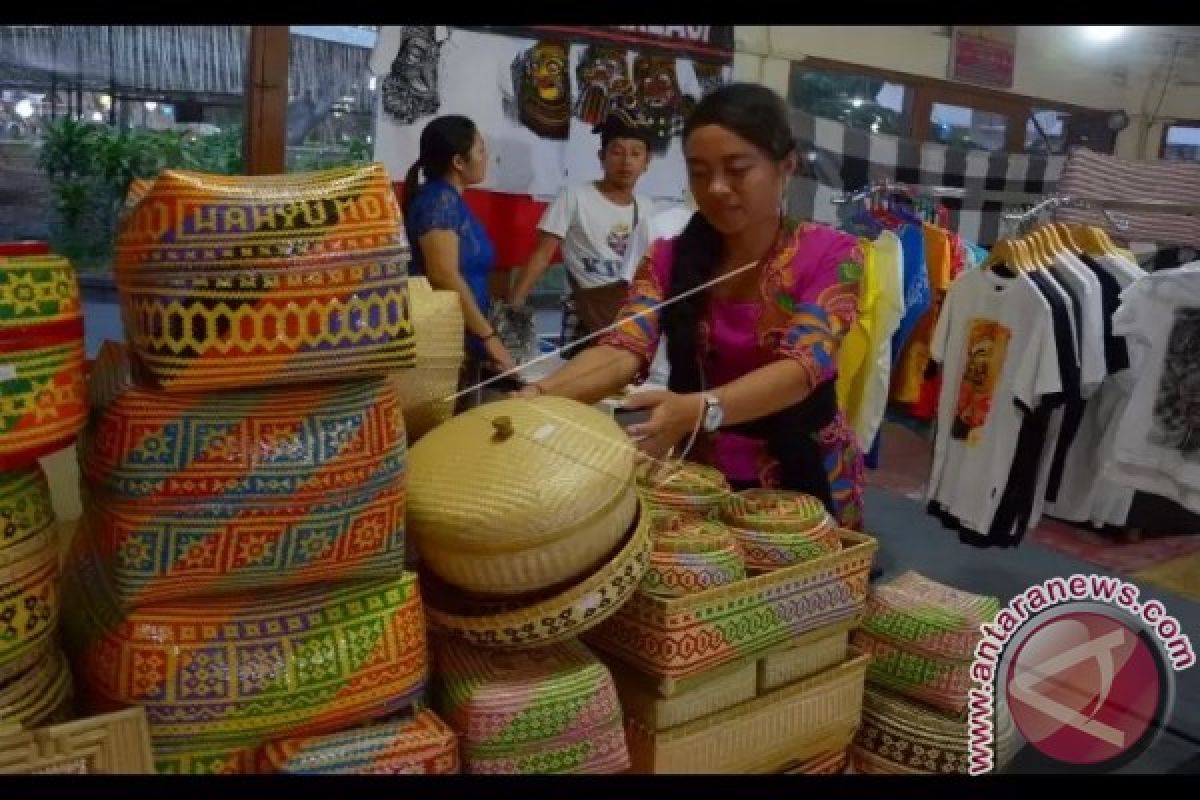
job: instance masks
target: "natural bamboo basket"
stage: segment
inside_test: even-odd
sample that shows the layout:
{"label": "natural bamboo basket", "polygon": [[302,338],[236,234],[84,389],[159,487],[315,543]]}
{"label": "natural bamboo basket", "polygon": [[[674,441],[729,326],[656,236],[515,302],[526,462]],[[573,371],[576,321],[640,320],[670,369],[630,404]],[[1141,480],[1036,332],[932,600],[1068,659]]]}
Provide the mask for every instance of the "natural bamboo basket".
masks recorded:
{"label": "natural bamboo basket", "polygon": [[26,728],[66,721],[72,716],[74,695],[71,674],[66,660],[61,650],[55,647],[47,651],[47,657],[12,679],[0,689],[0,720],[17,723]]}
{"label": "natural bamboo basket", "polygon": [[457,774],[460,769],[457,735],[435,713],[423,709],[410,717],[356,727],[339,733],[311,737],[286,739],[269,742],[261,748],[258,758],[258,771],[262,773],[319,774]]}
{"label": "natural bamboo basket", "polygon": [[391,378],[399,394],[410,445],[426,433],[452,417],[465,353],[464,341],[465,324],[458,294],[452,291],[434,290],[425,277],[413,277],[408,280],[413,323],[416,339],[416,362],[413,368],[393,373]]}
{"label": "natural bamboo basket", "polygon": [[540,397],[529,400],[506,400],[479,407],[453,418],[421,439],[411,450],[408,516],[408,530],[425,565],[447,583],[475,594],[507,596],[529,593],[574,580],[594,569],[628,531],[638,508],[633,482],[634,446],[616,423],[588,406],[558,397]]}
{"label": "natural bamboo basket", "polygon": [[152,774],[155,770],[148,729],[144,712],[140,707],[21,732],[8,738],[0,736],[0,774],[24,773],[135,774]]}
{"label": "natural bamboo basket", "polygon": [[840,549],[840,541],[835,522],[821,501],[814,497],[800,493],[776,490],[750,489],[730,496],[722,506],[721,517],[733,532],[743,553],[748,569],[754,572],[765,572],[817,558]]}
{"label": "natural bamboo basket", "polygon": [[804,775],[831,775],[842,774],[846,771],[849,761],[849,752],[847,747],[830,751],[799,763],[794,763],[785,767],[781,772],[785,774]]}
{"label": "natural bamboo basket", "polygon": [[742,556],[732,535],[724,526],[713,521],[689,519],[674,516],[652,518],[654,550],[651,554],[649,568],[639,590],[656,596],[675,597],[732,583],[745,577],[746,571]]}
{"label": "natural bamboo basket", "polygon": [[48,482],[40,466],[35,464],[27,469],[0,473],[0,568],[4,563],[4,553],[32,538],[43,535],[44,531],[56,524]]}
{"label": "natural bamboo basket", "polygon": [[148,375],[158,386],[171,391],[209,390],[337,380],[385,373],[413,366],[415,354],[406,283],[410,253],[393,189],[381,163],[308,173],[238,178],[166,169],[121,218],[114,268],[128,340]]}
{"label": "natural bamboo basket", "polygon": [[935,659],[942,658],[957,661],[973,661],[976,647],[981,637],[981,625],[992,620],[999,611],[999,600],[995,597],[969,593],[931,580],[918,573],[910,571],[875,589],[869,599],[863,627],[865,632],[911,652],[924,654]]}
{"label": "natural bamboo basket", "polygon": [[625,714],[649,730],[664,731],[733,707],[753,699],[757,693],[757,665],[752,661],[717,670],[703,682],[668,698],[661,697],[645,679],[614,660],[609,662]]}
{"label": "natural bamboo basket", "polygon": [[426,607],[431,628],[452,637],[461,639],[481,648],[514,649],[539,648],[576,637],[606,620],[633,596],[646,571],[651,547],[648,516],[639,515],[639,519],[618,549],[602,567],[571,587],[529,604],[502,604],[499,608],[481,611],[480,607],[445,589],[438,593],[433,581],[426,581]]}
{"label": "natural bamboo basket", "polygon": [[972,662],[930,657],[920,653],[915,653],[894,645],[890,641],[876,637],[864,631],[857,631],[852,638],[855,646],[872,655],[873,659],[869,672],[869,679],[874,685],[894,691],[955,716],[965,713],[968,703],[968,695],[973,683],[971,675]]}
{"label": "natural bamboo basket", "polygon": [[656,774],[775,772],[790,762],[803,761],[850,742],[861,718],[865,676],[868,657],[854,653],[848,661],[802,681],[714,715],[666,731],[655,732],[632,717],[626,727],[634,772]]}
{"label": "natural bamboo basket", "polygon": [[846,659],[849,643],[850,632],[859,622],[855,620],[819,629],[812,634],[820,637],[805,643],[777,652],[768,654],[759,659],[757,673],[759,693],[765,693],[790,684],[842,662]]}
{"label": "natural bamboo basket", "polygon": [[721,507],[731,495],[732,491],[725,476],[717,469],[692,462],[685,463],[667,468],[664,472],[659,472],[649,465],[638,469],[638,487],[643,497],[655,508],[673,511],[689,516],[708,519],[717,517]]}
{"label": "natural bamboo basket", "polygon": [[639,592],[618,613],[585,637],[591,644],[614,655],[658,681],[659,692],[667,697],[676,691],[680,683],[721,665],[757,656],[811,631],[857,618],[866,603],[869,571],[878,546],[874,537],[841,530],[843,549],[837,553],[707,591],[670,599],[656,598]]}
{"label": "natural bamboo basket", "polygon": [[0,618],[12,633],[0,639],[0,669],[9,673],[11,666],[39,647],[51,637],[58,623],[60,611],[59,580],[59,562],[55,526],[49,526],[25,540],[19,545],[0,551]]}

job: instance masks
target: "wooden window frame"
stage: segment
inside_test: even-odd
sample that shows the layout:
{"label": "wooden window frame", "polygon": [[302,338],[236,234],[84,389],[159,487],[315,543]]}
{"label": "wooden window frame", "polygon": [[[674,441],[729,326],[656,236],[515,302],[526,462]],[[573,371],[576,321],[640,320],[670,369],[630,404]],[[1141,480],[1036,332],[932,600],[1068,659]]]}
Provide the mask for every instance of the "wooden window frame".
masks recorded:
{"label": "wooden window frame", "polygon": [[1167,145],[1168,132],[1171,127],[1183,127],[1200,128],[1200,119],[1177,119],[1164,122],[1160,136],[1160,145],[1157,157],[1161,160],[1165,158],[1165,152]]}

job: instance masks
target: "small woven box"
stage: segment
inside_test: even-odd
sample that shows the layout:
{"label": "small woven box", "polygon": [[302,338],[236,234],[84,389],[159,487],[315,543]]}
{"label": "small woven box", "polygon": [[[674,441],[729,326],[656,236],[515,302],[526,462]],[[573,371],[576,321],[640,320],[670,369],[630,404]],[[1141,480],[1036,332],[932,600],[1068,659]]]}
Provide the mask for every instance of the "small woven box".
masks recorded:
{"label": "small woven box", "polygon": [[334,734],[272,741],[262,747],[258,759],[258,770],[263,773],[312,774],[455,774],[459,772],[458,742],[455,733],[433,711],[423,710],[415,714],[391,721],[367,724]]}

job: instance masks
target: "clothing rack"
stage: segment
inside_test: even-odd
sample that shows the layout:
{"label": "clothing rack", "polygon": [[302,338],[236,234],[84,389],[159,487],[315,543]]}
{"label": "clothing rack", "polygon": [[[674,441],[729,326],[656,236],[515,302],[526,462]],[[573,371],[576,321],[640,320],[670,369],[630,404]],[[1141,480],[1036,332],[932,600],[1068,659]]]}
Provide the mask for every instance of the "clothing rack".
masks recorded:
{"label": "clothing rack", "polygon": [[836,195],[830,199],[834,205],[842,205],[855,203],[876,194],[895,192],[900,192],[915,196],[921,196],[937,198],[944,197],[954,197],[961,198],[966,196],[967,191],[964,187],[932,186],[917,185],[901,183],[888,180],[882,180],[853,192]]}
{"label": "clothing rack", "polygon": [[1171,203],[1166,201],[1098,199],[1063,195],[1053,195],[1022,212],[1012,212],[1005,215],[1005,220],[1015,224],[1019,227],[1038,218],[1047,211],[1052,213],[1059,208],[1102,212],[1117,229],[1125,229],[1129,224],[1113,216],[1113,211],[1143,212],[1189,216],[1200,216],[1200,205]]}

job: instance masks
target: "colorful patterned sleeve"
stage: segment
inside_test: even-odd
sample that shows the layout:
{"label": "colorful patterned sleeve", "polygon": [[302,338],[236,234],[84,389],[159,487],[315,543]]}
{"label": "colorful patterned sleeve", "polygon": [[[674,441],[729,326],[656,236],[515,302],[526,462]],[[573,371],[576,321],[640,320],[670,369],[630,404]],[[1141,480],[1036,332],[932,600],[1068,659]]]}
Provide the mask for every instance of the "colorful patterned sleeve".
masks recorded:
{"label": "colorful patterned sleeve", "polygon": [[782,262],[775,294],[786,316],[786,321],[779,333],[776,350],[779,357],[792,359],[802,365],[813,387],[837,377],[838,350],[845,335],[854,325],[858,315],[859,284],[864,270],[864,252],[858,239],[825,226],[809,226],[798,238],[790,257]]}
{"label": "colorful patterned sleeve", "polygon": [[626,302],[617,315],[618,326],[602,340],[601,344],[626,350],[635,354],[641,359],[642,365],[637,381],[643,381],[657,349],[661,331],[661,314],[660,307],[666,298],[672,249],[671,240],[659,240],[654,243],[636,271]]}

